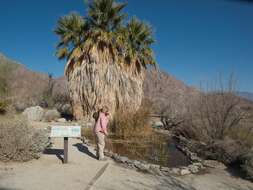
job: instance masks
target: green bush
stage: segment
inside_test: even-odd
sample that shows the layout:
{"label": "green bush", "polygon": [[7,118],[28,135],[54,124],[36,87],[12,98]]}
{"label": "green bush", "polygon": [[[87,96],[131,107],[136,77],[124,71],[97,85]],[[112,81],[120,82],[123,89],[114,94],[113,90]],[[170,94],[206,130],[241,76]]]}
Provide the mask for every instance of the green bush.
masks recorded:
{"label": "green bush", "polygon": [[30,160],[34,158],[39,158],[40,154],[44,149],[47,146],[48,140],[47,136],[45,132],[41,130],[35,129],[29,125],[27,121],[23,117],[19,116],[6,116],[1,116],[0,121],[0,161],[26,161]]}

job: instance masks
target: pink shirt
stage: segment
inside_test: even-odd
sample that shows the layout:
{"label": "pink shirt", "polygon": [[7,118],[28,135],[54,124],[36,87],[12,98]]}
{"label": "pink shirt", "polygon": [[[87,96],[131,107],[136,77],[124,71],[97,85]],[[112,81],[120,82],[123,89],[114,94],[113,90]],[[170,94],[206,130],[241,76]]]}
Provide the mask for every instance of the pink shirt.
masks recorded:
{"label": "pink shirt", "polygon": [[96,123],[95,122],[94,130],[95,134],[97,132],[102,132],[106,134],[107,134],[107,128],[108,120],[108,116],[104,115],[106,114],[102,112],[100,112],[99,117]]}

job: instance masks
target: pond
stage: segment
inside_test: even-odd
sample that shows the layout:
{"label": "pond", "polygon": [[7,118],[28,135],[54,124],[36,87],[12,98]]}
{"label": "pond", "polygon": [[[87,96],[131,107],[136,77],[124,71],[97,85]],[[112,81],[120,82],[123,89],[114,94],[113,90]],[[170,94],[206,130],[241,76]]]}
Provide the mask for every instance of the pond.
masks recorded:
{"label": "pond", "polygon": [[107,149],[122,156],[126,156],[130,159],[147,161],[148,163],[157,164],[162,166],[171,167],[186,166],[190,164],[189,159],[180,151],[176,147],[176,143],[171,137],[158,133],[154,133],[148,140],[144,140],[140,139],[128,141],[110,137],[112,138],[107,139]]}
{"label": "pond", "polygon": [[[113,135],[106,139],[106,149],[118,154],[122,156],[125,156],[133,160],[140,160],[145,161],[149,163],[156,164],[167,167],[173,167],[186,166],[190,164],[189,160],[181,151],[176,148],[176,141],[172,137],[167,134],[159,133],[154,131],[146,138],[138,138],[122,139],[118,138]],[[82,131],[82,135],[89,139],[94,144],[94,136],[92,130]]]}

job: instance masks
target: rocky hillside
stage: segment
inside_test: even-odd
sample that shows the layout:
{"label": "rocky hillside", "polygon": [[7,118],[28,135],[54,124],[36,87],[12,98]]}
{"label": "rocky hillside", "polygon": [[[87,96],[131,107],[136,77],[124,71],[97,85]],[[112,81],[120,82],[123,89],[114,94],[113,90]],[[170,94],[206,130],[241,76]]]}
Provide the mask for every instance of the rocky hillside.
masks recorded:
{"label": "rocky hillside", "polygon": [[165,72],[161,71],[158,71],[152,70],[147,72],[145,81],[144,82],[144,94],[146,98],[152,101],[156,110],[156,112],[158,112],[162,111],[162,109],[170,107],[175,109],[177,110],[185,108],[187,103],[194,100],[194,98],[198,96],[200,92],[196,89],[188,86],[181,81],[177,79]]}
{"label": "rocky hillside", "polygon": [[[194,97],[200,92],[193,88],[186,85],[182,82],[176,79],[165,72],[152,70],[147,72],[146,78],[144,84],[144,94],[146,98],[152,101],[155,106],[156,111],[160,111],[161,108],[168,106],[175,106],[181,109],[188,102],[190,97]],[[41,95],[44,89],[48,87],[49,78],[47,74],[40,73],[31,71],[24,66],[8,59],[4,56],[0,54],[0,65],[3,64],[15,65],[15,69],[12,70],[11,75],[11,80],[10,82],[14,98],[15,98],[17,106],[21,109],[25,107],[38,104],[41,100]],[[67,80],[63,77],[54,79],[54,92],[67,93]]]}

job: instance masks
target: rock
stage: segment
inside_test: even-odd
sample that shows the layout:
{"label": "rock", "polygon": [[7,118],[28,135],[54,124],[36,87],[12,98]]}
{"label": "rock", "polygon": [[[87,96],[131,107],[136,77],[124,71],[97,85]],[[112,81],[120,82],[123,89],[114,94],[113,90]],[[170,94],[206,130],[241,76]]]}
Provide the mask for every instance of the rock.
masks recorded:
{"label": "rock", "polygon": [[137,160],[134,160],[133,163],[135,166],[140,164],[141,162]]}
{"label": "rock", "polygon": [[127,157],[121,156],[119,158],[119,162],[124,163],[126,163],[129,159]]}
{"label": "rock", "polygon": [[191,173],[195,174],[199,172],[199,167],[195,165],[191,164],[193,165],[189,165],[188,167]]}
{"label": "rock", "polygon": [[120,160],[120,156],[119,155],[115,153],[115,154],[112,155],[112,158],[117,162],[121,161]]}
{"label": "rock", "polygon": [[171,172],[171,168],[166,167],[162,167],[159,169],[163,172],[167,172],[167,173]]}
{"label": "rock", "polygon": [[180,174],[180,169],[178,168],[171,168],[171,172],[170,170],[171,174],[178,175]]}
{"label": "rock", "polygon": [[148,164],[140,163],[139,164],[135,164],[135,167],[141,171],[145,172],[149,172],[149,165]]}
{"label": "rock", "polygon": [[191,172],[188,168],[184,168],[180,170],[180,175],[183,175],[181,176],[186,175],[192,174],[191,173]]}
{"label": "rock", "polygon": [[60,118],[56,120],[58,121],[57,122],[65,123],[66,121],[66,119],[64,118]]}
{"label": "rock", "polygon": [[198,156],[194,154],[195,155],[191,155],[190,158],[190,160],[193,162],[200,163],[198,162],[202,162],[202,159],[198,157]]}
{"label": "rock", "polygon": [[43,108],[42,108],[39,106],[34,106],[36,107],[32,107],[26,108],[22,114],[30,121],[40,121],[42,120],[44,115],[44,111]]}
{"label": "rock", "polygon": [[154,174],[155,175],[163,176],[163,174],[160,169],[160,166],[159,165],[151,164],[149,168],[150,173]]}
{"label": "rock", "polygon": [[154,121],[153,127],[158,128],[162,128],[163,127],[163,123],[160,121],[156,121],[155,123]]}
{"label": "rock", "polygon": [[129,161],[129,159],[127,157],[121,156],[117,154],[112,154],[112,158],[117,162],[122,163],[128,163]]}
{"label": "rock", "polygon": [[216,168],[223,169],[227,168],[223,163],[213,160],[204,160],[203,162],[203,166],[211,168]]}
{"label": "rock", "polygon": [[196,166],[200,169],[204,169],[204,167],[202,163],[200,163],[196,162],[196,163],[191,164],[195,166]]}
{"label": "rock", "polygon": [[53,110],[47,110],[44,115],[43,119],[44,121],[48,121],[48,122],[56,120],[60,118],[60,113],[55,109],[51,109]]}

